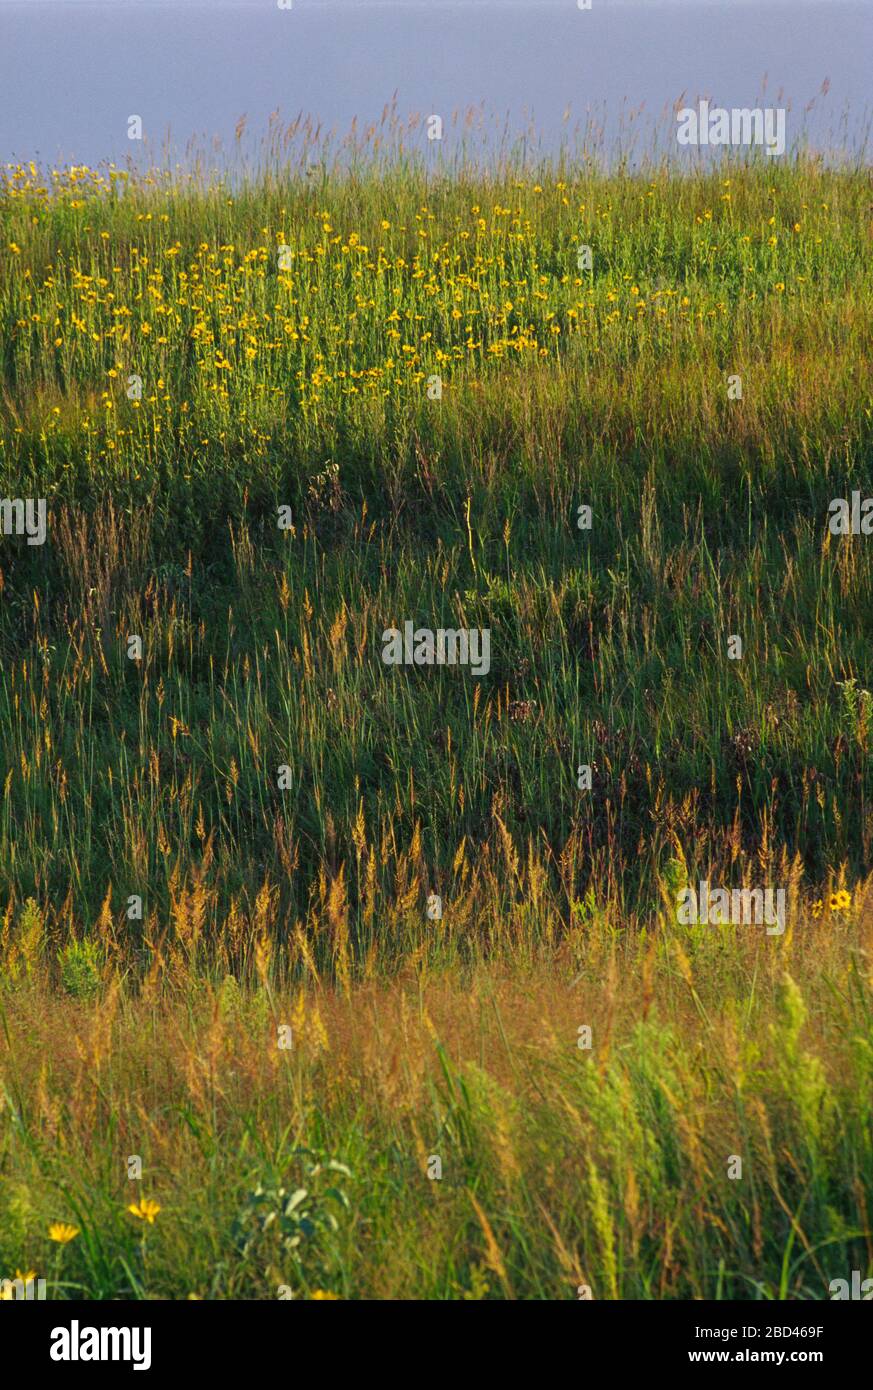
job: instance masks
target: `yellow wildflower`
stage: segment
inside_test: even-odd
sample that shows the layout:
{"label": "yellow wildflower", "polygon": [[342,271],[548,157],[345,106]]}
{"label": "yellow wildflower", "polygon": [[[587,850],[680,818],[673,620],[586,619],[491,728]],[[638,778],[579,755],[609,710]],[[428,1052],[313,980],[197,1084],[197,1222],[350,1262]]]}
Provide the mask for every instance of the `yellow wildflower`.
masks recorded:
{"label": "yellow wildflower", "polygon": [[57,1222],[50,1225],[48,1233],[51,1240],[61,1244],[66,1244],[73,1240],[79,1233],[79,1228],[70,1224],[62,1222]]}
{"label": "yellow wildflower", "polygon": [[160,1205],[148,1198],[142,1198],[138,1204],[132,1204],[127,1207],[128,1212],[138,1219],[146,1221],[150,1224],[154,1224],[155,1218],[161,1209]]}

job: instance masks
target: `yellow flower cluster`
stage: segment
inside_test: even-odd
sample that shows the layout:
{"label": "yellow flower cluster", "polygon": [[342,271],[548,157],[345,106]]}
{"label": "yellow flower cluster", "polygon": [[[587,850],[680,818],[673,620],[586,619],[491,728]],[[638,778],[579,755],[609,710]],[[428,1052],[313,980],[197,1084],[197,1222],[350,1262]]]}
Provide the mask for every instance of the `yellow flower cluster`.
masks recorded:
{"label": "yellow flower cluster", "polygon": [[[127,438],[174,433],[196,446],[206,417],[217,412],[222,421],[275,418],[286,410],[317,417],[346,399],[365,404],[403,395],[422,399],[434,376],[444,385],[463,373],[475,377],[504,360],[529,361],[561,355],[577,337],[593,355],[628,333],[667,349],[675,326],[724,319],[732,309],[714,288],[696,290],[696,302],[674,285],[642,282],[646,269],[592,273],[580,255],[580,241],[614,236],[613,203],[572,205],[567,184],[516,186],[511,200],[449,212],[424,203],[390,219],[374,208],[358,215],[366,225],[343,228],[344,213],[324,206],[301,213],[273,207],[265,224],[232,231],[235,213],[229,214],[228,239],[183,240],[179,211],[183,190],[150,176],[129,182],[127,172],[72,166],[43,180],[34,164],[0,170],[0,211],[6,199],[16,202],[15,226],[55,219],[58,204],[73,208],[82,228],[75,260],[55,249],[34,259],[19,234],[6,244],[16,267],[10,352],[28,362],[41,357],[51,375],[95,387],[82,391],[74,421],[50,406],[43,423],[47,434],[75,426],[100,437],[94,452],[115,464]],[[753,239],[715,221],[710,209],[694,216],[709,238],[699,256],[711,261]],[[767,227],[754,236],[760,255],[766,257],[766,288],[782,294]],[[122,200],[117,197],[117,180],[128,183]]]}
{"label": "yellow flower cluster", "polygon": [[[851,904],[851,896],[847,890],[840,890],[829,895],[827,906],[830,913],[837,914],[847,911]],[[816,920],[822,916],[825,908],[824,900],[820,899],[812,905],[812,917]]]}

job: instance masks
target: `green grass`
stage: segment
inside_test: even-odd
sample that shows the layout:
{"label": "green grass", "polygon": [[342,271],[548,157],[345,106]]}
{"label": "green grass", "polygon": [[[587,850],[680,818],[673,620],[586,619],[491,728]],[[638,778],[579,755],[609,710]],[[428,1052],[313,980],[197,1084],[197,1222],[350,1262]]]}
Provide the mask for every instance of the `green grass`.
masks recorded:
{"label": "green grass", "polygon": [[[508,973],[491,968],[355,986],[347,996],[323,989],[241,991],[230,977],[214,990],[177,973],[174,990],[136,999],[115,987],[96,1006],[49,996],[33,982],[2,1003],[9,1016],[0,1165],[0,1270],[34,1270],[49,1281],[49,1297],[278,1298],[327,1291],[343,1298],[576,1298],[581,1285],[602,1298],[827,1299],[830,1280],[870,1270],[871,994],[868,926],[865,976],[855,923],[794,944],[790,976],[769,946],[731,935],[689,958],[668,931],[648,948],[590,931],[584,972],[571,983],[566,960]],[[70,1246],[53,1246],[47,1231],[58,1220],[80,1228]],[[127,1211],[144,1197],[161,1207],[151,1225]],[[281,1218],[290,1195],[302,1187],[305,1205]],[[280,1052],[277,1024],[292,1028],[293,1046]],[[591,1051],[576,1046],[582,1023],[592,1028]],[[134,1157],[142,1159],[142,1179],[127,1178]],[[312,1169],[330,1161],[348,1171]],[[257,1219],[278,1213],[266,1230]]]}
{"label": "green grass", "polygon": [[[0,994],[9,1032],[0,1061],[0,1267],[47,1261],[46,1221],[65,1218],[82,1227],[57,1268],[91,1295],[276,1296],[284,1253],[238,1236],[249,1192],[300,1183],[301,1146],[348,1165],[350,1192],[286,1283],[353,1296],[563,1297],[589,1282],[598,1297],[821,1297],[821,1279],[869,1264],[870,1134],[870,651],[873,572],[867,538],[828,534],[830,499],[872,493],[870,171],[833,170],[800,155],[775,167],[754,160],[680,177],[666,165],[638,175],[567,166],[430,176],[413,162],[208,185],[77,172],[54,179],[9,169],[0,190],[0,496],[48,500],[48,543],[0,537]],[[785,937],[676,927],[674,889],[701,879],[727,886],[784,885],[792,903]],[[404,624],[490,628],[491,671],[383,665],[382,630]],[[329,1011],[348,1044],[287,1060],[275,1050],[274,1026],[297,989]],[[575,1047],[578,981],[596,992],[597,970],[622,973],[590,1067]],[[147,1189],[165,1209],[147,1230],[123,1209],[139,1192],[120,1165],[147,1141],[155,1150]],[[94,1087],[60,1056],[61,1019],[101,1059]],[[427,1026],[427,988],[461,1012],[482,1004],[466,1031]],[[411,1181],[441,1142],[452,1157],[452,1184]],[[372,1038],[384,1008],[393,1065],[353,1020],[373,999]],[[798,1026],[787,970],[815,1005],[815,1034]],[[491,990],[507,992],[518,1015],[494,1023]],[[417,1015],[414,1066],[396,1011]],[[725,1180],[728,1154],[748,1155],[746,1180]],[[531,1001],[564,1032],[528,1028]],[[436,924],[424,912],[431,891],[445,904]],[[593,766],[592,790],[576,787],[580,763]],[[580,504],[594,509],[590,532],[575,525]],[[827,899],[851,888],[849,913]]]}

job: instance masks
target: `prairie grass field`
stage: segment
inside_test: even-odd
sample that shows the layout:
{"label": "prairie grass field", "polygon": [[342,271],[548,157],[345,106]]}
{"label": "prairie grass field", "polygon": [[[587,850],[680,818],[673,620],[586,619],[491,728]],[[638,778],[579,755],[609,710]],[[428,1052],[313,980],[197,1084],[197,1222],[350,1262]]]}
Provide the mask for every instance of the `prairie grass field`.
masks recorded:
{"label": "prairie grass field", "polygon": [[[873,570],[867,534],[833,534],[831,502],[873,495],[873,183],[868,165],[835,168],[799,152],[784,161],[730,158],[682,174],[666,162],[635,172],[564,159],[435,172],[410,156],[263,170],[239,181],[19,164],[0,171],[0,499],[45,499],[47,535],[0,534],[0,1279],[35,1271],[59,1299],[825,1299],[832,1278],[873,1277],[873,674]],[[405,626],[490,632],[489,669],[384,663],[384,632]],[[785,890],[783,929],[682,920],[677,895],[700,884]]]}

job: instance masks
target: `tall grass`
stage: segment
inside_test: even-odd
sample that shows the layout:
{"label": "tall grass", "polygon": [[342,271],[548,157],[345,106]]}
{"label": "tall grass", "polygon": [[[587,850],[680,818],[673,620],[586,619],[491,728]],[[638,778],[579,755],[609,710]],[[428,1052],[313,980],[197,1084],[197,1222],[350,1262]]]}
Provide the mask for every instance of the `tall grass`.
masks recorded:
{"label": "tall grass", "polygon": [[[134,998],[115,981],[92,1003],[47,993],[36,977],[2,1000],[6,1035],[0,1156],[0,1271],[32,1270],[49,1281],[49,1297],[199,1297],[490,1298],[601,1298],[823,1299],[831,1280],[870,1270],[871,1081],[870,908],[866,893],[861,916],[832,926],[823,939],[798,931],[791,951],[730,930],[696,950],[667,926],[646,942],[597,922],[586,934],[584,966],[574,977],[567,959],[449,972],[420,967],[392,985],[378,978],[348,991],[284,984],[267,971],[259,985],[241,991],[232,976],[213,985],[178,966],[174,982]],[[306,1189],[306,1232],[283,1215],[292,1192]],[[58,1220],[80,1230],[69,1246],[54,1247],[46,1232]],[[151,1225],[128,1211],[144,1197],[161,1208]],[[292,1029],[291,1049],[278,1048],[280,1024]],[[130,1158],[142,1159],[142,1179],[128,1179]],[[590,1051],[577,1046],[583,1026],[592,1028]]]}
{"label": "tall grass", "polygon": [[[0,1273],[28,1262],[88,1296],[275,1296],[278,1285],[350,1296],[561,1297],[589,1284],[596,1297],[821,1297],[830,1277],[870,1264],[870,620],[873,574],[866,538],[829,535],[829,500],[872,490],[870,172],[834,170],[800,156],[778,167],[736,162],[682,176],[661,165],[638,175],[575,166],[457,170],[449,180],[407,161],[216,184],[90,171],[7,170],[0,193],[0,496],[48,499],[49,543],[0,537],[0,935],[3,1109],[0,1118]],[[704,879],[729,886],[783,884],[791,902],[787,932],[678,927],[675,888]],[[491,671],[385,667],[380,634],[404,623],[491,629]],[[299,1250],[278,1187],[308,1187],[312,1234]],[[70,1220],[80,1234],[49,1256],[46,1222]],[[144,1190],[163,1207],[152,1226],[124,1210]],[[129,1154],[147,1156],[143,1187],[125,1177]],[[427,1181],[427,1156],[442,1157],[444,1179]],[[277,1050],[280,1023],[292,1024],[294,1048]],[[583,1025],[595,1028],[591,1053],[575,1047]],[[594,509],[590,532],[575,525],[581,503]],[[730,1155],[743,1157],[743,1180],[726,1177]],[[282,1218],[259,1228],[269,1201]]]}

